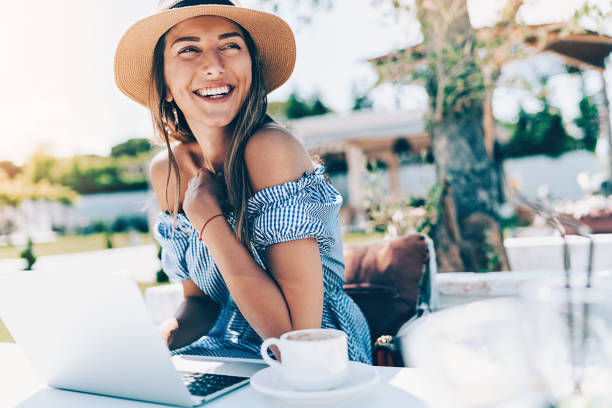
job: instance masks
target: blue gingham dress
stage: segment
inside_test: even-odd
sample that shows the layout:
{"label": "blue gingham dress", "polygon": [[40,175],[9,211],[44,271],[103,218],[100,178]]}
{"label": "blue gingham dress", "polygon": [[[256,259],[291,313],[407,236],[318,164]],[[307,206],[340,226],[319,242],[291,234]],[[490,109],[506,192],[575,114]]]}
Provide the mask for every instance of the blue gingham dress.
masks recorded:
{"label": "blue gingham dress", "polygon": [[[350,360],[371,364],[371,346],[368,325],[360,309],[342,289],[344,282],[344,262],[338,214],[343,198],[324,178],[325,167],[317,165],[313,173],[307,172],[298,180],[263,189],[249,199],[247,210],[255,259],[259,266],[267,270],[264,260],[267,246],[277,243],[306,238],[317,238],[322,262],[324,285],[324,301],[321,327],[341,329],[347,334]],[[187,354],[250,358],[261,358],[259,352],[262,339],[247,322],[238,309],[211,255],[184,213],[179,213],[174,231],[172,217],[163,211],[159,216],[154,231],[155,237],[162,247],[162,267],[173,281],[180,282],[190,279],[206,294],[222,306],[218,321],[208,333],[188,346],[173,351],[174,354]],[[233,226],[234,222],[230,214],[227,221]]]}

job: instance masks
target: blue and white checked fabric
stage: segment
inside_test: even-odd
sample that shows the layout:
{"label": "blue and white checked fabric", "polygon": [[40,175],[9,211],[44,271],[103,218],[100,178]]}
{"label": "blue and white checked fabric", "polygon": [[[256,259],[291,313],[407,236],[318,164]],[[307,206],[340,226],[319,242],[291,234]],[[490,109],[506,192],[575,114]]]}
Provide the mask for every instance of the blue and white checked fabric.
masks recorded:
{"label": "blue and white checked fabric", "polygon": [[[371,364],[371,346],[368,325],[360,309],[342,289],[344,282],[344,262],[338,212],[342,203],[342,197],[324,178],[325,167],[317,165],[313,173],[307,172],[299,180],[263,189],[249,199],[247,210],[255,259],[259,266],[267,270],[264,260],[266,248],[272,244],[306,238],[315,238],[318,243],[322,261],[324,284],[323,328],[335,328],[345,331],[348,337],[349,359]],[[232,298],[211,255],[184,213],[179,213],[175,229],[171,216],[162,211],[159,216],[154,231],[155,237],[162,247],[162,263],[164,270],[174,282],[180,282],[190,279],[205,293],[223,306],[215,326],[204,336],[190,345],[174,351],[173,354],[184,354],[252,358],[260,358],[259,351],[262,340],[243,317]],[[235,221],[229,216],[228,221],[233,226]]]}

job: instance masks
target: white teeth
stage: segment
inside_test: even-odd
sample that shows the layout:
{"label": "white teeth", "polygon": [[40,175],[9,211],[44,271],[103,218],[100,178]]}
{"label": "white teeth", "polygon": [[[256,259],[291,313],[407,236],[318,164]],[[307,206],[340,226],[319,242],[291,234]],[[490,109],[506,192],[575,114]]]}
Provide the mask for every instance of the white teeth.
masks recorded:
{"label": "white teeth", "polygon": [[202,96],[213,97],[219,97],[223,95],[228,94],[230,91],[230,87],[226,85],[227,86],[220,87],[201,89],[195,92]]}

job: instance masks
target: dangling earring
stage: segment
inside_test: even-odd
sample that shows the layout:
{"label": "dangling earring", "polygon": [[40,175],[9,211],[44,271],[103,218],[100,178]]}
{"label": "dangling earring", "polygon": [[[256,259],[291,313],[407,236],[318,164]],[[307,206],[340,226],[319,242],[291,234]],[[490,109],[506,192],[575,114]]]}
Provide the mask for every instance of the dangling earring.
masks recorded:
{"label": "dangling earring", "polygon": [[161,119],[163,126],[164,124],[164,129],[166,133],[168,136],[172,135],[172,132],[168,124],[166,113],[166,109],[164,105],[162,105]]}
{"label": "dangling earring", "polygon": [[173,105],[172,110],[174,118],[174,123],[176,132],[178,133],[179,125],[179,120],[177,110]]}

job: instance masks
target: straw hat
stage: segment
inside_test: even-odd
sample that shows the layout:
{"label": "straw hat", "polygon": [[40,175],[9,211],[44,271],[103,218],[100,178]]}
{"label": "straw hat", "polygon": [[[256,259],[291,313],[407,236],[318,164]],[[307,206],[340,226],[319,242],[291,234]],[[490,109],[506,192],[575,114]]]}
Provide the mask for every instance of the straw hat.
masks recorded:
{"label": "straw hat", "polygon": [[154,49],[160,37],[173,26],[189,18],[204,15],[210,15],[224,17],[235,22],[244,28],[251,36],[256,46],[262,65],[267,94],[281,85],[290,77],[294,67],[296,55],[295,39],[289,25],[276,15],[239,6],[236,0],[160,0],[157,13],[139,21],[129,28],[120,41],[116,51],[114,69],[117,86],[126,95],[140,104],[148,107]]}

